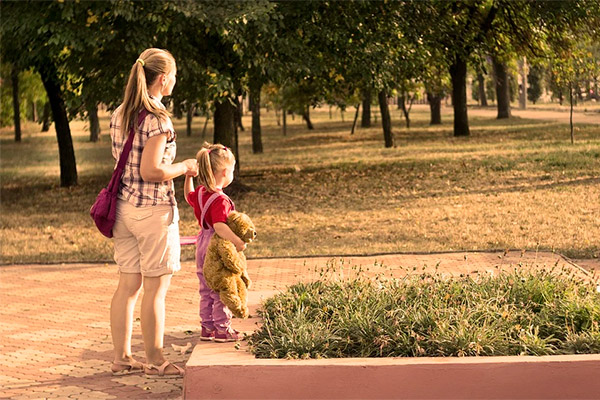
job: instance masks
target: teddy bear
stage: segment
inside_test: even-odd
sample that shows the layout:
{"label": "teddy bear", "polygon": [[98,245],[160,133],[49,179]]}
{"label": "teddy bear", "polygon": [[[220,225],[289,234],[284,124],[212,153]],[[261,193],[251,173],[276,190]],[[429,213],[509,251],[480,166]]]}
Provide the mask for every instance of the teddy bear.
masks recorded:
{"label": "teddy bear", "polygon": [[[220,237],[216,232],[211,238],[208,246],[203,267],[204,276],[209,287],[219,294],[221,300],[237,318],[247,318],[249,314],[247,303],[247,290],[251,285],[251,281],[248,276],[246,258],[243,252],[238,252],[233,243]],[[233,210],[227,217],[227,224],[232,231],[246,243],[252,242],[256,237],[255,226],[247,215]]]}

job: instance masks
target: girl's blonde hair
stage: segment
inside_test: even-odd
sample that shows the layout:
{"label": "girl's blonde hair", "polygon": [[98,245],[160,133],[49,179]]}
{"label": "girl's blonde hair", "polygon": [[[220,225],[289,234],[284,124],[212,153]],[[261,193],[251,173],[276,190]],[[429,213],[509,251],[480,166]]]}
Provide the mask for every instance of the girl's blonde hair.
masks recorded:
{"label": "girl's blonde hair", "polygon": [[126,135],[131,125],[134,121],[139,111],[144,108],[154,115],[161,121],[165,121],[170,115],[168,111],[159,107],[152,101],[148,92],[148,86],[153,84],[160,74],[169,74],[177,69],[174,57],[166,50],[155,48],[149,48],[142,52],[132,67],[130,73],[124,95],[122,107],[122,125],[121,134]]}
{"label": "girl's blonde hair", "polygon": [[220,144],[210,144],[205,142],[202,148],[197,152],[196,158],[199,168],[198,179],[198,183],[206,188],[210,192],[216,192],[215,174],[220,171],[233,166],[235,162],[235,158],[231,150]]}

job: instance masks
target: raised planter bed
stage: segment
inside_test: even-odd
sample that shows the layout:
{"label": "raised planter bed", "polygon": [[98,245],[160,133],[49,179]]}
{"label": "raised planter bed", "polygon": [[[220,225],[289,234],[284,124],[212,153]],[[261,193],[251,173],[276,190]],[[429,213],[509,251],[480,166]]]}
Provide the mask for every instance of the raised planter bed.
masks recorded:
{"label": "raised planter bed", "polygon": [[[497,399],[501,398],[522,399],[538,398],[551,399],[600,399],[600,354],[582,355],[477,357],[357,358],[313,359],[307,360],[258,359],[248,352],[245,343],[239,349],[233,344],[219,344],[202,342],[196,346],[186,366],[186,375],[184,379],[184,399],[435,399]],[[249,333],[255,329],[260,320],[255,316],[259,302],[275,294],[278,290],[265,290],[266,287],[284,287],[297,279],[286,279],[284,285],[273,277],[279,277],[292,263],[287,261],[276,273],[264,274],[269,268],[262,267],[263,275],[258,277],[259,286],[249,293],[249,305],[254,318],[243,321],[235,321],[235,327]]]}

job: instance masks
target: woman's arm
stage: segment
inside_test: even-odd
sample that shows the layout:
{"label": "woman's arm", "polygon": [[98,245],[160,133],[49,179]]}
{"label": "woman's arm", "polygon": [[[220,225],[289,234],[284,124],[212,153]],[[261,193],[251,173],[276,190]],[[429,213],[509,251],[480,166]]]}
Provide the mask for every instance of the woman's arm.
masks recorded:
{"label": "woman's arm", "polygon": [[246,243],[241,240],[226,224],[221,222],[216,222],[218,223],[214,223],[214,228],[216,233],[222,238],[231,242],[235,245],[237,251],[243,251],[246,247]]}
{"label": "woman's arm", "polygon": [[169,165],[163,164],[162,160],[167,139],[166,134],[161,134],[148,139],[142,152],[140,171],[141,176],[144,181],[153,182],[161,182],[169,180],[185,174],[186,175],[196,176],[198,172],[197,163],[195,159],[187,159],[181,162]]}

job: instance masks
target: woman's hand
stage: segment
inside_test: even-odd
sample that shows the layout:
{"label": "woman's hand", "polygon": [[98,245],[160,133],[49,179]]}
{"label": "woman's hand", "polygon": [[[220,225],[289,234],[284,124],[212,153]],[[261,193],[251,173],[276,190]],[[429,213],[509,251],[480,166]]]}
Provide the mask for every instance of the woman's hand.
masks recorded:
{"label": "woman's hand", "polygon": [[186,170],[185,175],[194,177],[198,175],[198,165],[196,160],[194,159],[187,159],[181,162],[186,166]]}

